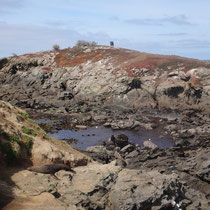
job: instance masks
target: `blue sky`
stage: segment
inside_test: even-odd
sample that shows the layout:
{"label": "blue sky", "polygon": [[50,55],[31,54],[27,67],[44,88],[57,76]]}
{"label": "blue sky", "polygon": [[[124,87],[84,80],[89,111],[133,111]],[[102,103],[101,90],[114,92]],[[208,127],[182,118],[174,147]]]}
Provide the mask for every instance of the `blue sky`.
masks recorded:
{"label": "blue sky", "polygon": [[63,48],[74,46],[77,40],[96,41],[98,44],[109,45],[109,41],[114,41],[116,46],[145,52],[161,54],[174,54],[182,56],[203,59],[210,59],[210,0],[143,0],[59,0],[0,0],[0,57],[9,56],[13,53],[20,54],[51,49],[53,44],[58,44]]}

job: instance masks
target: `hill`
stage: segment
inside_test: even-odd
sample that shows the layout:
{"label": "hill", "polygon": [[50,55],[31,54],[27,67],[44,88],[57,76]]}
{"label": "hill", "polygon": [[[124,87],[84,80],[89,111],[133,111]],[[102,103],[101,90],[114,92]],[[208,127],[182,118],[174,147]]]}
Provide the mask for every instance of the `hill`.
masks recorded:
{"label": "hill", "polygon": [[97,46],[93,47],[73,47],[75,48],[56,51],[49,51],[1,59],[0,62],[0,99],[11,102],[14,105],[43,112],[53,113],[58,112],[63,113],[86,112],[95,108],[100,109],[112,106],[119,106],[134,109],[145,109],[150,110],[154,108],[160,110],[168,109],[173,110],[183,110],[189,108],[193,108],[204,111],[210,112],[209,100],[210,90],[209,82],[210,76],[209,72],[210,66],[209,62],[175,56],[156,55],[123,49],[103,46]]}
{"label": "hill", "polygon": [[[84,47],[53,51],[48,51],[0,59],[0,98],[11,103],[0,101],[0,159],[1,163],[0,186],[0,208],[9,209],[98,209],[112,210],[129,209],[176,209],[180,208],[188,210],[197,209],[209,210],[209,198],[210,164],[209,160],[210,144],[209,136],[210,130],[209,124],[210,104],[210,67],[208,62],[174,56],[155,55],[128,50],[103,46]],[[33,114],[37,112],[55,115],[60,114],[74,124],[99,125],[110,126],[115,129],[152,129],[160,126],[163,132],[171,135],[174,141],[174,146],[166,149],[160,149],[150,141],[146,141],[140,151],[138,146],[129,142],[127,136],[123,135],[113,136],[101,146],[92,147],[84,153],[91,155],[96,162],[92,162],[85,166],[73,168],[76,173],[61,170],[56,173],[58,180],[49,175],[26,170],[27,165],[40,165],[57,162],[75,166],[86,165],[90,159],[68,146],[65,142],[50,138],[29,116],[25,111],[12,105],[28,110]]]}

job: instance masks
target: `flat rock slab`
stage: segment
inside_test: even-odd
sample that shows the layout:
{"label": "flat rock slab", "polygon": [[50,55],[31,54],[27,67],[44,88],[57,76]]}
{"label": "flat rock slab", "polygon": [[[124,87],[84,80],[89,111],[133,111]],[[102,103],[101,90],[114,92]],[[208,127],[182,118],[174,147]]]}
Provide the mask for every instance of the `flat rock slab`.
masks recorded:
{"label": "flat rock slab", "polygon": [[167,175],[163,175],[158,172],[159,171],[142,172],[138,170],[129,170],[125,169],[118,174],[118,178],[109,195],[109,199],[111,203],[110,209],[117,210],[125,209],[123,210],[136,209],[147,209],[146,207],[158,205],[164,196],[169,202],[171,196],[177,197],[178,195],[176,193],[175,188],[171,187],[171,195],[167,194],[167,191],[170,192],[170,185],[177,185],[177,175],[175,174]]}
{"label": "flat rock slab", "polygon": [[31,172],[27,170],[23,170],[16,173],[11,177],[11,180],[18,186],[17,190],[13,193],[17,196],[24,196],[22,195],[29,196],[35,196],[39,195],[44,192],[51,192],[55,191],[57,184],[58,181],[50,175],[46,174],[37,173],[35,172]]}
{"label": "flat rock slab", "polygon": [[22,197],[15,198],[12,202],[5,207],[4,210],[47,210],[51,209],[56,210],[75,210],[77,209],[72,206],[68,206],[62,202],[55,199],[53,195],[49,193],[45,192],[37,196],[31,196],[26,198]]}
{"label": "flat rock slab", "polygon": [[98,187],[104,187],[108,189],[110,187],[109,184],[114,182],[114,181],[117,177],[118,172],[122,169],[119,167],[114,166],[114,163],[109,164],[105,165],[101,165],[93,163],[85,167],[78,167],[75,169],[76,173],[72,180],[72,187],[74,190],[78,190],[86,194],[91,192]]}

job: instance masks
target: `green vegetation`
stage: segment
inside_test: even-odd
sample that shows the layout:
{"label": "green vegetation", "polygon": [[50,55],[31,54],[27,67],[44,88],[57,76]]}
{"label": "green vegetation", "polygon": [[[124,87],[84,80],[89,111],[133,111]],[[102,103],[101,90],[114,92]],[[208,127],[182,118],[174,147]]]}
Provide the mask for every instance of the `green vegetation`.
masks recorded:
{"label": "green vegetation", "polygon": [[141,87],[141,82],[139,78],[134,78],[128,85],[127,89],[122,93],[126,94],[133,89],[140,89]]}
{"label": "green vegetation", "polygon": [[33,60],[31,63],[31,65],[36,67],[37,65],[38,67],[38,60]]}
{"label": "green vegetation", "polygon": [[26,135],[22,135],[22,140],[26,142],[32,140],[32,141],[34,140],[30,137]]}
{"label": "green vegetation", "polygon": [[132,89],[137,88],[135,89],[140,88],[141,88],[141,82],[139,78],[134,78],[131,83],[130,86]]}
{"label": "green vegetation", "polygon": [[14,64],[16,61],[11,59],[7,62],[10,64]]}
{"label": "green vegetation", "polygon": [[7,140],[11,142],[16,142],[20,145],[21,144],[20,140],[18,136],[14,136],[10,135],[9,134],[4,132],[3,134],[2,132],[2,136]]}
{"label": "green vegetation", "polygon": [[11,142],[4,143],[4,145],[1,141],[0,143],[0,148],[1,154],[2,152],[5,156],[6,162],[9,164],[13,163],[17,158],[17,153],[14,149],[11,144]]}
{"label": "green vegetation", "polygon": [[101,109],[100,108],[99,106],[93,106],[91,107],[93,111],[97,111]]}
{"label": "green vegetation", "polygon": [[31,155],[31,150],[33,146],[33,139],[30,137],[26,135],[23,135],[22,138],[25,142],[26,152],[27,150],[27,155]]}
{"label": "green vegetation", "polygon": [[31,116],[27,113],[22,112],[18,112],[18,114],[19,114],[25,119],[29,119],[30,117]]}
{"label": "green vegetation", "polygon": [[159,68],[165,71],[168,71],[170,69],[175,69],[179,67],[180,61],[176,60],[174,61],[172,61],[166,62],[159,66]]}
{"label": "green vegetation", "polygon": [[31,138],[28,142],[27,140],[26,147],[28,156],[29,155],[31,155],[31,151],[33,146],[33,141]]}
{"label": "green vegetation", "polygon": [[15,152],[14,145],[12,145],[16,142],[21,148],[25,148],[28,156],[31,155],[31,150],[33,146],[33,139],[30,137],[26,135],[22,135],[21,138],[21,140],[18,136],[14,136],[10,135],[9,134],[4,132],[4,133],[1,134],[4,139],[8,141],[3,143],[1,140],[0,143],[0,151],[3,155],[5,158],[7,164],[11,164],[15,162],[17,159],[19,155],[17,152],[16,150]]}
{"label": "green vegetation", "polygon": [[36,136],[37,135],[35,131],[32,129],[27,128],[24,126],[22,126],[22,132],[29,135]]}
{"label": "green vegetation", "polygon": [[128,87],[128,85],[129,85],[127,81],[125,82],[123,82],[122,85],[126,87]]}
{"label": "green vegetation", "polygon": [[202,80],[203,79],[207,77],[209,75],[205,74],[202,74],[204,75],[201,75]]}
{"label": "green vegetation", "polygon": [[20,61],[18,62],[11,60],[8,62],[12,64],[11,69],[13,73],[16,73],[16,71],[28,70],[30,67],[37,67],[38,65],[38,60],[34,60],[24,61],[20,62]]}

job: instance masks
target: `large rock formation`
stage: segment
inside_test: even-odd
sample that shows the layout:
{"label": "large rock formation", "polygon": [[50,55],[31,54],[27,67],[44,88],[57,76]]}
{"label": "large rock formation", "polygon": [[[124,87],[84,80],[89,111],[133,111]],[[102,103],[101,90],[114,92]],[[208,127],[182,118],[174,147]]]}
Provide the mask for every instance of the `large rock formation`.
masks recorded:
{"label": "large rock formation", "polygon": [[0,101],[0,153],[1,167],[4,163],[8,165],[18,163],[25,165],[40,165],[54,163],[62,163],[73,166],[80,165],[86,165],[88,161],[87,157],[70,147],[65,141],[59,141],[48,136],[29,116],[26,112],[20,109],[13,106],[6,102]]}
{"label": "large rock formation", "polygon": [[[61,113],[68,114],[74,121],[82,123],[92,121],[98,124],[102,123],[115,129],[121,129],[142,127],[152,129],[158,124],[164,127],[164,131],[171,134],[174,140],[175,146],[162,151],[149,141],[144,143],[144,147],[140,151],[138,145],[131,144],[125,135],[112,136],[107,143],[102,146],[89,148],[85,153],[97,161],[84,166],[89,162],[90,158],[73,149],[63,141],[58,141],[47,136],[41,128],[31,120],[26,112],[7,103],[0,101],[0,158],[2,170],[0,176],[0,208],[7,209],[79,209],[112,210],[123,209],[128,210],[181,209],[191,210],[198,209],[209,210],[209,198],[210,194],[209,181],[210,168],[209,155],[210,151],[209,128],[210,98],[209,73],[210,63],[201,61],[172,56],[153,55],[121,49],[102,46],[98,46],[91,48],[76,48],[58,51],[51,51],[0,59],[0,98],[13,104],[30,110],[54,114]],[[25,170],[28,165],[40,165],[58,163],[74,166],[75,173],[61,170],[56,173],[57,180],[49,174],[38,173]],[[147,117],[141,112],[154,110],[156,116],[168,118],[162,125],[159,117],[152,122],[150,112]],[[172,115],[171,110],[176,111],[176,115]]]}
{"label": "large rock formation", "polygon": [[[44,131],[36,124],[31,120],[26,112],[18,108],[13,107],[8,103],[0,101],[0,156],[1,160],[0,187],[0,208],[7,210],[19,209],[23,210],[32,209],[63,209],[76,210],[80,209],[111,210],[123,209],[127,210],[136,209],[142,210],[151,209],[177,209],[179,208],[189,210],[200,209],[205,210],[209,209],[209,199],[210,191],[209,184],[210,164],[209,160],[210,146],[209,133],[210,129],[209,125],[202,123],[204,119],[197,120],[196,123],[203,124],[194,128],[190,128],[183,119],[182,125],[175,125],[176,119],[171,120],[165,128],[174,132],[176,146],[165,150],[161,150],[145,141],[144,147],[140,151],[137,145],[132,144],[125,135],[112,136],[104,146],[89,149],[95,156],[91,154],[92,157],[100,162],[92,162],[85,166],[89,162],[90,158],[73,149],[63,142],[47,137]],[[74,165],[74,173],[70,171],[60,170],[54,174],[57,178],[48,173],[44,174],[33,171],[26,170],[26,166],[31,165],[45,165],[43,164],[64,163],[68,165]],[[190,117],[194,120],[193,112]],[[108,158],[103,162],[103,157]]]}
{"label": "large rock formation", "polygon": [[74,48],[66,50],[56,51],[51,51],[6,58],[0,60],[0,99],[9,101],[14,105],[51,113],[60,112],[86,112],[109,108],[114,106],[122,110],[140,108],[149,109],[154,108],[163,109],[182,110],[188,108],[193,108],[210,112],[209,105],[210,92],[209,79],[210,63],[202,61],[172,56],[168,56],[154,55],[116,48],[112,48],[103,46],[97,46],[92,48]]}

